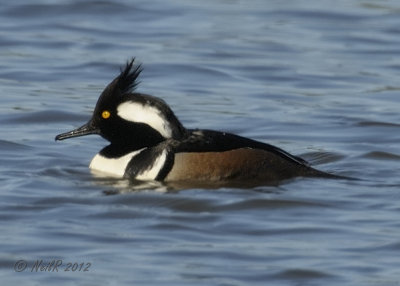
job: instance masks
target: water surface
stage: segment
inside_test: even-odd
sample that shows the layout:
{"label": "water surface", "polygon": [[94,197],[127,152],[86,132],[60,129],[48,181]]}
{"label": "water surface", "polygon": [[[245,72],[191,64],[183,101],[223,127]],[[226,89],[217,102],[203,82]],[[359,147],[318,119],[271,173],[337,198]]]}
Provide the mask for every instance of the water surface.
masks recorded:
{"label": "water surface", "polygon": [[[400,114],[399,87],[400,61],[400,4],[395,1],[297,1],[289,5],[278,1],[204,1],[200,3],[181,1],[63,1],[5,1],[0,8],[0,73],[1,109],[0,166],[1,198],[0,202],[1,280],[4,285],[231,285],[394,285],[400,284],[400,203]],[[139,91],[162,97],[169,103],[185,126],[229,131],[275,145],[306,159],[319,169],[361,179],[356,181],[347,180],[295,179],[276,186],[237,189],[223,188],[216,190],[197,188],[167,192],[149,185],[137,191],[125,182],[98,178],[91,175],[87,166],[94,155],[107,142],[94,136],[54,143],[54,135],[86,123],[101,91],[118,72],[120,66],[134,55],[144,66]],[[64,265],[59,272],[30,271],[38,259],[46,263],[60,259]],[[64,271],[69,263],[91,263],[87,271]],[[27,261],[27,269],[17,273],[13,267],[18,260]]]}

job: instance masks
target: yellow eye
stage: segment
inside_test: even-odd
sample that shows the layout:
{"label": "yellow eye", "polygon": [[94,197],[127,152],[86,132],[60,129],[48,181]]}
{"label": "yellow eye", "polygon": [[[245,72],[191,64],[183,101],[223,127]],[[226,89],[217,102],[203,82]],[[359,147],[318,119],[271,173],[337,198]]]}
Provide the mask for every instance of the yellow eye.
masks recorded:
{"label": "yellow eye", "polygon": [[112,114],[108,111],[107,110],[103,111],[101,115],[103,119],[108,119],[111,115]]}

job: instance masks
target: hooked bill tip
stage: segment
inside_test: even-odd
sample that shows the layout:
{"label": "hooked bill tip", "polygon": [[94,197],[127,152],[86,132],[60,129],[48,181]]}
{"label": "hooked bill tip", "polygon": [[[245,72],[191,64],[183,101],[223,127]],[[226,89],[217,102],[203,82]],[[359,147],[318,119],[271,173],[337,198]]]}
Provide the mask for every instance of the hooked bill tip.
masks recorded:
{"label": "hooked bill tip", "polygon": [[66,139],[61,135],[63,134],[58,134],[60,135],[55,136],[55,141],[60,141],[64,139]]}
{"label": "hooked bill tip", "polygon": [[74,134],[75,136],[75,132],[73,131],[68,132],[59,134],[55,137],[55,141],[60,141],[68,138],[75,137]]}

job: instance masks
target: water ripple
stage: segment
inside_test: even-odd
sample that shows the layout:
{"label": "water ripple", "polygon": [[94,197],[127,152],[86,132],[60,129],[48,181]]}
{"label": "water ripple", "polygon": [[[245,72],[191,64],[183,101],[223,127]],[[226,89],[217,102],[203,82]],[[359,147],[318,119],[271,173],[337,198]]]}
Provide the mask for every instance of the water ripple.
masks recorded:
{"label": "water ripple", "polygon": [[[211,1],[184,2],[180,0],[147,2],[143,1],[22,1],[2,1],[0,8],[0,81],[2,96],[1,114],[0,223],[2,284],[7,285],[59,284],[66,281],[72,285],[266,285],[396,285],[399,281],[399,162],[399,104],[398,95],[400,6],[397,1],[390,0],[383,3],[361,3],[357,1],[293,1],[289,6],[280,1]],[[132,56],[143,62],[144,70],[138,91],[159,96],[166,100],[186,126],[230,131],[278,146],[294,154],[298,154],[321,168],[356,176],[361,180],[296,179],[269,186],[190,186],[108,179],[94,177],[87,167],[91,159],[107,142],[95,136],[54,143],[54,135],[81,125],[88,120],[101,90],[119,73],[119,66]],[[12,268],[17,259],[30,262],[54,257],[75,261],[91,261],[94,275],[71,275],[44,273],[15,273]]]}

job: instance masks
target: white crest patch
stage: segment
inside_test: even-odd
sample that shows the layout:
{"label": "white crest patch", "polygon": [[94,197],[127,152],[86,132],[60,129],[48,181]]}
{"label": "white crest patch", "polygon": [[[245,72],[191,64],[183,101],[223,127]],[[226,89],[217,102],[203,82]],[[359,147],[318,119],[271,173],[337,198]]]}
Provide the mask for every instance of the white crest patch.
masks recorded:
{"label": "white crest patch", "polygon": [[106,175],[117,178],[123,178],[126,168],[131,159],[142,151],[147,148],[142,148],[144,149],[137,150],[129,153],[121,157],[117,158],[108,158],[98,154],[93,158],[90,164],[89,168],[94,171],[106,174]]}
{"label": "white crest patch", "polygon": [[157,131],[165,138],[171,138],[172,134],[172,131],[168,123],[159,110],[154,107],[150,106],[143,105],[143,104],[131,101],[122,103],[118,106],[117,111],[118,116],[128,121],[147,124],[148,125]]}

